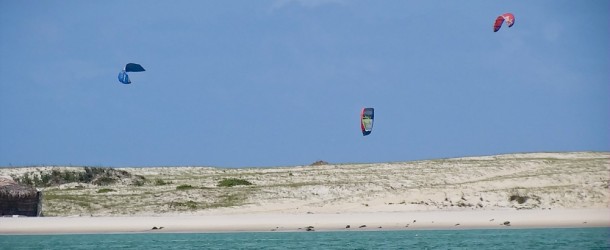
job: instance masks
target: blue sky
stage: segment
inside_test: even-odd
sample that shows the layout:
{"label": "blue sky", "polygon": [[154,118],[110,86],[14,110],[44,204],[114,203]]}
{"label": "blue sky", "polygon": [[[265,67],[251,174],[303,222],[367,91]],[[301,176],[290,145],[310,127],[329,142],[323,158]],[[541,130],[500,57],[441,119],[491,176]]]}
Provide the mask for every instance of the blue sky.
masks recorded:
{"label": "blue sky", "polygon": [[[153,166],[195,165],[199,166],[242,167],[306,165],[320,159],[334,163],[385,162],[522,152],[577,151],[610,151],[610,50],[610,1],[380,1],[316,0],[204,1],[0,1],[0,166],[38,165]],[[376,119],[372,134],[364,138],[360,132],[359,113],[362,107],[375,107]],[[147,72],[130,74],[132,85],[118,83],[117,74],[128,61],[142,64]],[[515,26],[493,33],[494,18],[505,12],[512,12],[516,19]]]}

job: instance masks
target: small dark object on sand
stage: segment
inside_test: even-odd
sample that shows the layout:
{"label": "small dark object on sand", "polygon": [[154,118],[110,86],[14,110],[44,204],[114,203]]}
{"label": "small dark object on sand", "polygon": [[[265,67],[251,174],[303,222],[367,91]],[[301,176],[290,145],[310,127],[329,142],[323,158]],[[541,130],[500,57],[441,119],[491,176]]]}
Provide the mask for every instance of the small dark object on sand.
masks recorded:
{"label": "small dark object on sand", "polygon": [[347,225],[345,228],[349,229],[350,227],[350,225]]}
{"label": "small dark object on sand", "polygon": [[306,231],[315,231],[313,226],[308,226],[307,228],[306,226]]}
{"label": "small dark object on sand", "polygon": [[367,225],[363,225],[359,226],[359,228],[365,228],[366,226]]}
{"label": "small dark object on sand", "polygon": [[321,160],[319,160],[309,165],[313,166],[328,165],[329,163],[325,161]]}
{"label": "small dark object on sand", "polygon": [[510,222],[509,221],[505,221],[502,225],[506,226],[510,226]]}

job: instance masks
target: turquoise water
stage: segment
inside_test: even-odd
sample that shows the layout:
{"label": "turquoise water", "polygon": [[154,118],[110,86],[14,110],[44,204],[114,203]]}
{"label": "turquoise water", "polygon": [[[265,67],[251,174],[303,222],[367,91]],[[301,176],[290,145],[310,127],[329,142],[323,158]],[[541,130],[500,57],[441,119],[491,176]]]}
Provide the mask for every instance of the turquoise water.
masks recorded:
{"label": "turquoise water", "polygon": [[610,228],[571,228],[567,229],[524,229],[474,230],[424,230],[390,231],[290,232],[230,233],[157,233],[135,234],[92,234],[70,235],[0,235],[0,249],[482,249],[610,249]]}

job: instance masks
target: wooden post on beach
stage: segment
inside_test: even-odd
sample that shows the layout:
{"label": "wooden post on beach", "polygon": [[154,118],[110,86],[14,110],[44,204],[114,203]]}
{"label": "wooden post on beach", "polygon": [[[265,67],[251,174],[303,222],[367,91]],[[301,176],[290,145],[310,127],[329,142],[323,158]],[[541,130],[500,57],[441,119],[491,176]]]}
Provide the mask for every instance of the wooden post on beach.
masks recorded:
{"label": "wooden post on beach", "polygon": [[43,194],[42,190],[37,190],[37,198],[36,217],[41,217],[43,216],[42,209],[43,198]]}

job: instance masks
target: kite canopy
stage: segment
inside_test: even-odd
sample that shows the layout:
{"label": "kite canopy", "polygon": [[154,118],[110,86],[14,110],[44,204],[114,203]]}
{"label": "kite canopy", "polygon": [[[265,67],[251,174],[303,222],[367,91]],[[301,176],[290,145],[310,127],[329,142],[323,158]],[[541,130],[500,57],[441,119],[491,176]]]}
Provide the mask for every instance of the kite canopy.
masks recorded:
{"label": "kite canopy", "polygon": [[125,72],[142,72],[146,70],[141,66],[141,65],[133,63],[128,63],[123,70],[119,73],[118,78],[119,81],[124,84],[130,84],[131,82],[127,73]]}
{"label": "kite canopy", "polygon": [[119,73],[118,78],[118,79],[121,83],[126,84],[130,84],[131,82],[129,78],[129,77],[125,71],[126,70],[123,70]]}
{"label": "kite canopy", "polygon": [[513,14],[511,13],[506,13],[497,17],[497,18],[494,24],[494,32],[497,32],[501,27],[505,20],[508,25],[508,27],[512,27],[514,25],[515,19]]}
{"label": "kite canopy", "polygon": [[372,131],[374,118],[374,108],[363,108],[361,112],[361,128],[363,136],[369,135]]}
{"label": "kite canopy", "polygon": [[127,72],[142,72],[146,70],[141,66],[141,65],[133,63],[127,63],[124,70]]}

